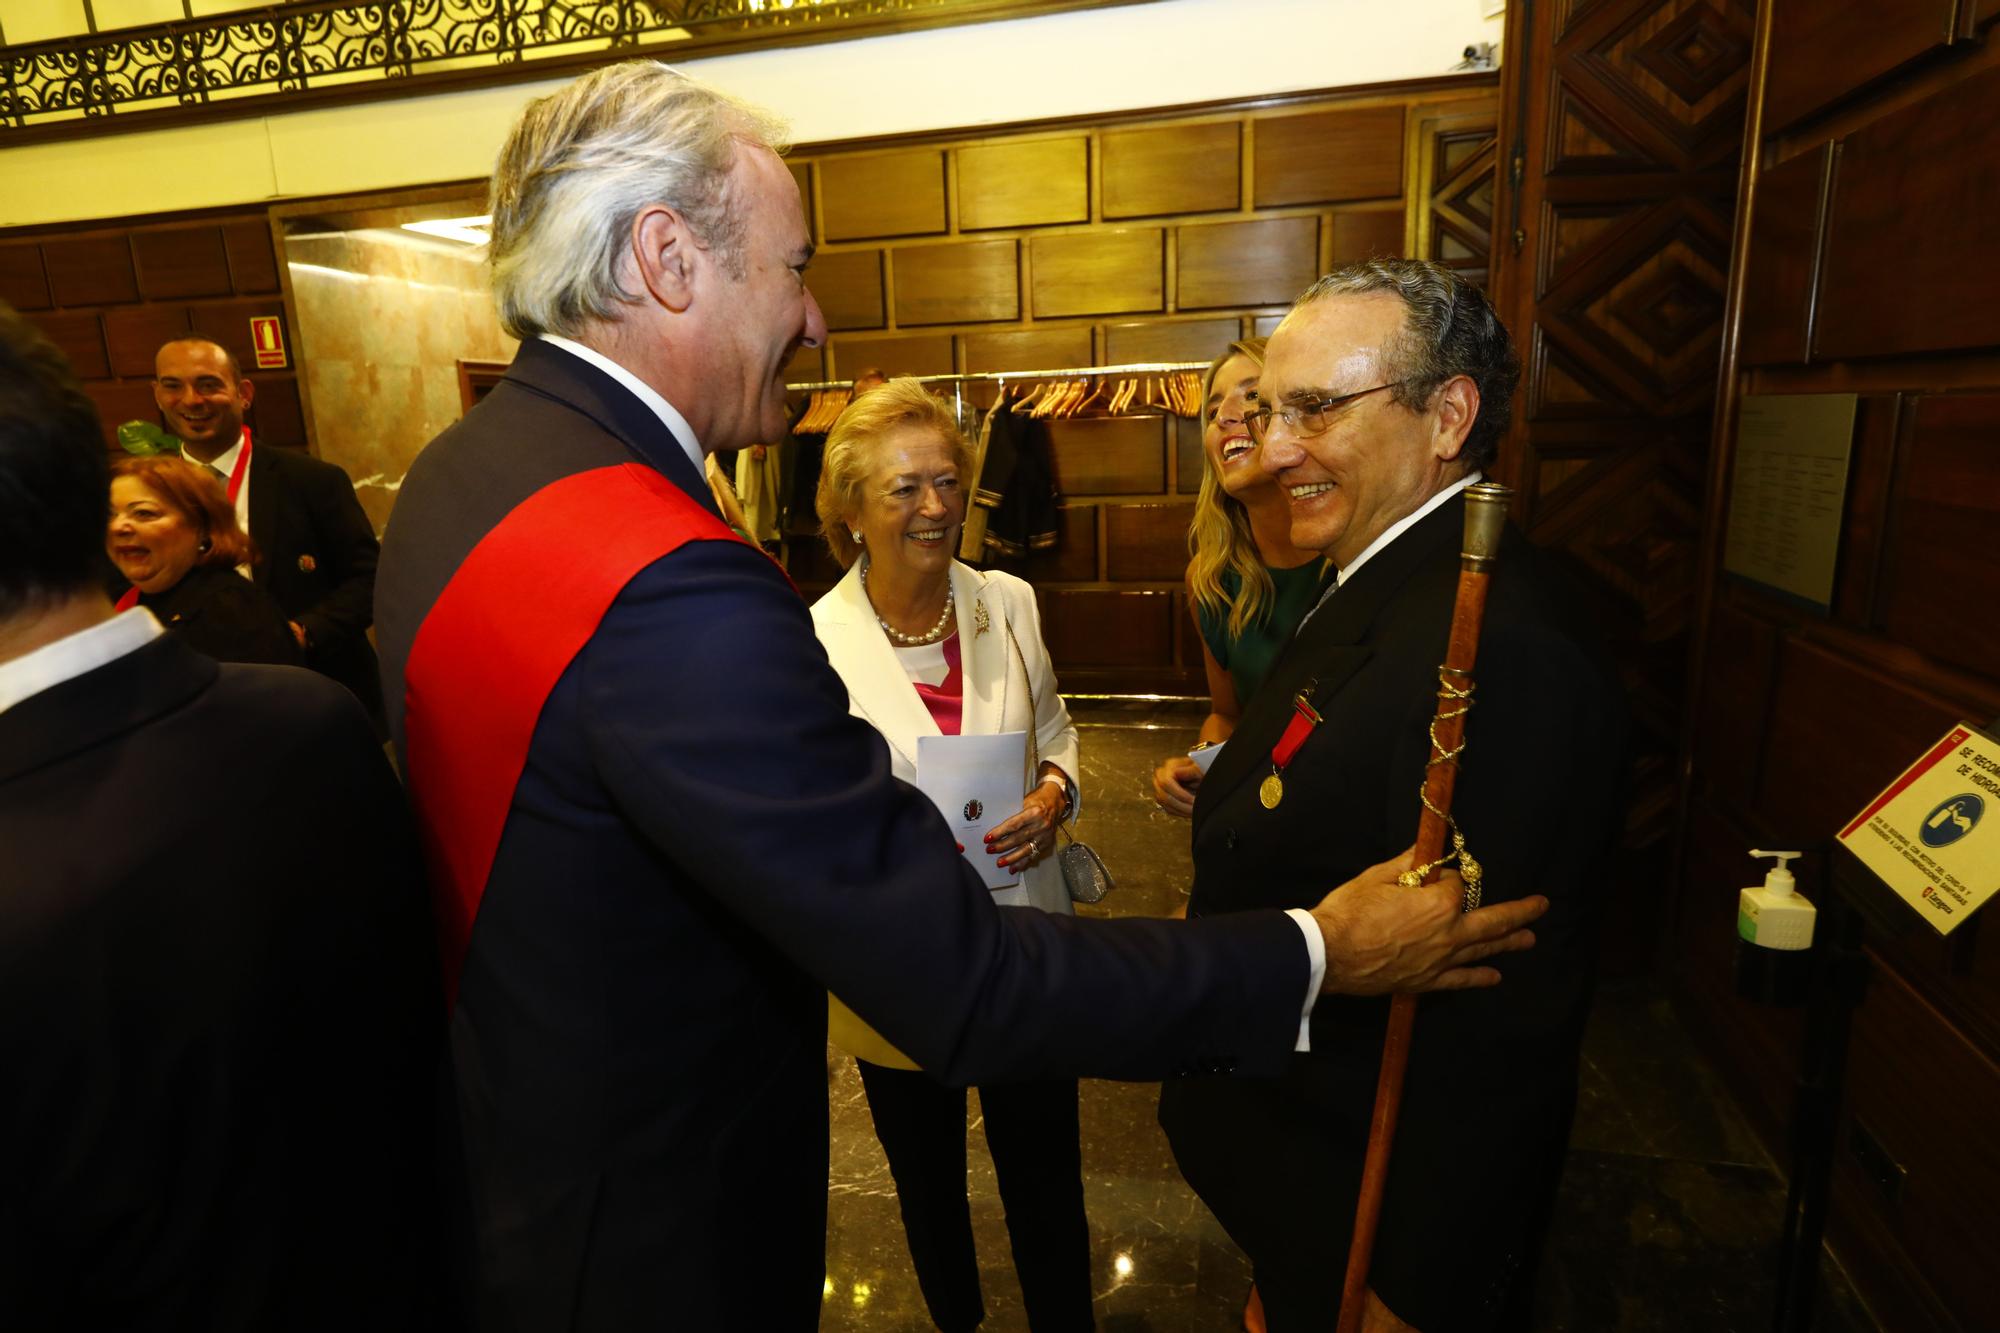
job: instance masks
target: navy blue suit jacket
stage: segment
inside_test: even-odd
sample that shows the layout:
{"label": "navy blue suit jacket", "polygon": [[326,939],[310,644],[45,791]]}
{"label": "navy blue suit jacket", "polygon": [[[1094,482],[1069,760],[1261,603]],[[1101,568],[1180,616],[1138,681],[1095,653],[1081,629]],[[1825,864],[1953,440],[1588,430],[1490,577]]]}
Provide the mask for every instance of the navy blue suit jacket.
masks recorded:
{"label": "navy blue suit jacket", "polygon": [[[1276,912],[1246,914],[1204,929],[1168,922],[1086,923],[993,904],[927,798],[894,778],[880,735],[848,714],[846,690],[815,638],[806,605],[767,556],[740,542],[694,542],[654,563],[627,585],[545,703],[471,938],[451,1030],[480,1328],[625,1329],[672,1318],[684,1327],[815,1328],[822,1284],[826,1159],[824,990],[831,989],[934,1074],[954,1082],[1055,1074],[1147,1078],[1190,1067],[1276,1070],[1294,1041],[1309,965],[1297,926]],[[535,489],[579,470],[642,461],[712,508],[703,478],[658,419],[622,385],[564,350],[531,340],[490,396],[425,450],[406,479],[385,543],[376,599],[388,705],[400,739],[404,665],[419,624],[474,543]],[[551,570],[520,570],[520,597],[541,597]]]}
{"label": "navy blue suit jacket", "polygon": [[[1499,987],[1422,998],[1370,1282],[1392,1311],[1425,1333],[1458,1333],[1502,1327],[1532,1286],[1535,1250],[1562,1158],[1606,880],[1606,856],[1621,830],[1626,716],[1621,689],[1583,619],[1583,600],[1562,569],[1510,527],[1491,583],[1453,812],[1484,875],[1488,904],[1539,893],[1551,899],[1532,951],[1495,960],[1505,979]],[[1413,842],[1458,574],[1465,502],[1455,497],[1405,531],[1345,582],[1285,648],[1201,786],[1194,815],[1192,914],[1203,918],[1314,901],[1319,890],[1399,853]],[[1164,1089],[1161,1114],[1184,1174],[1257,1264],[1268,1313],[1280,1285],[1317,1285],[1327,1327],[1337,1304],[1380,1060],[1387,999],[1326,996],[1315,1007],[1310,1055],[1295,1055],[1279,1080],[1178,1080]],[[1322,721],[1288,764],[1280,806],[1266,810],[1257,793],[1300,690],[1310,685]]]}

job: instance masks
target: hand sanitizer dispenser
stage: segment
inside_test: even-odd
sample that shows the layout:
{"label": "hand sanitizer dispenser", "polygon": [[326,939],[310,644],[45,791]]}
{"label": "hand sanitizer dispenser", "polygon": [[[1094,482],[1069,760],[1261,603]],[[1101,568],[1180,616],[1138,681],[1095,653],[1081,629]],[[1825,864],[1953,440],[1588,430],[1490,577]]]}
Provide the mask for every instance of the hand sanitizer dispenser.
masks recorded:
{"label": "hand sanitizer dispenser", "polygon": [[1802,854],[1795,852],[1752,849],[1752,857],[1772,857],[1775,863],[1760,886],[1746,887],[1739,893],[1738,934],[1745,942],[1764,948],[1785,951],[1800,951],[1810,949],[1817,909],[1795,890],[1795,879],[1788,864]]}
{"label": "hand sanitizer dispenser", "polygon": [[1738,993],[1747,999],[1786,1007],[1804,1003],[1811,983],[1811,945],[1817,909],[1796,891],[1795,878],[1788,865],[1800,852],[1753,850],[1752,856],[1774,858],[1762,885],[1743,888],[1739,894],[1735,972]]}

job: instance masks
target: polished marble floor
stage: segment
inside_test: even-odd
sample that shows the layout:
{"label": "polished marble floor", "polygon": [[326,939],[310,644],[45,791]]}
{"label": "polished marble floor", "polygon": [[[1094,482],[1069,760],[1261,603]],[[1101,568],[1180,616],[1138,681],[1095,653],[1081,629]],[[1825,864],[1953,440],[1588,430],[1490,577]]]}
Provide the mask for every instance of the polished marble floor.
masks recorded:
{"label": "polished marble floor", "polygon": [[[1558,1333],[1756,1333],[1771,1326],[1772,1262],[1784,1204],[1783,1181],[1652,985],[1624,981],[1603,985],[1586,1035],[1577,1122],[1538,1290],[1538,1328]],[[1239,1327],[1249,1265],[1178,1176],[1154,1115],[1157,1085],[1085,1081],[1082,1092],[1083,1156],[1099,1329],[1104,1333],[1226,1333]],[[1104,855],[1120,886],[1098,911],[1108,915],[1164,915],[1183,902],[1189,874],[1186,824],[1158,812],[1147,792],[1156,759],[1191,743],[1200,715],[1185,708],[1077,705],[1085,789],[1084,836]],[[831,1053],[832,1131],[824,1330],[928,1331],[887,1170],[851,1058]],[[970,1195],[991,1333],[1027,1330],[975,1097],[969,1104]],[[1873,1333],[1875,1328],[1829,1261],[1818,1306],[1825,1333]]]}

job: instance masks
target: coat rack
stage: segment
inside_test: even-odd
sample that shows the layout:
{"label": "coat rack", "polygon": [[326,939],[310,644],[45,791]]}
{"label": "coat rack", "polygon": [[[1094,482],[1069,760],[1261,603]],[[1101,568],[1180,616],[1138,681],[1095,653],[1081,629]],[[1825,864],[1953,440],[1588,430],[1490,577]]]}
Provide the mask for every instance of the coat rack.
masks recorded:
{"label": "coat rack", "polygon": [[[1086,381],[1118,376],[1139,377],[1155,375],[1197,374],[1206,370],[1210,362],[1159,362],[1017,371],[975,372],[911,376],[919,384],[952,384],[955,412],[963,418],[963,385],[983,382],[1004,384],[1011,381]],[[830,380],[786,385],[787,392],[820,392],[851,389],[852,380]],[[1194,415],[1200,410],[1194,394],[1174,395],[1176,402],[1159,405],[1183,415]],[[1132,392],[1114,397],[1114,412],[1129,404]]]}

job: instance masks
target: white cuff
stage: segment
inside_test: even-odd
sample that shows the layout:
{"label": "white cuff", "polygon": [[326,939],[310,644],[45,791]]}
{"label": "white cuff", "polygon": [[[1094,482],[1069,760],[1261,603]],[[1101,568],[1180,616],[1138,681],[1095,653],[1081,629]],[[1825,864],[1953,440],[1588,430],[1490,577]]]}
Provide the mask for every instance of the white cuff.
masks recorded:
{"label": "white cuff", "polygon": [[1326,972],[1325,943],[1320,928],[1310,912],[1303,909],[1288,909],[1286,914],[1296,921],[1304,935],[1310,963],[1310,979],[1294,1048],[1297,1053],[1310,1051],[1310,1018],[1323,986]]}

